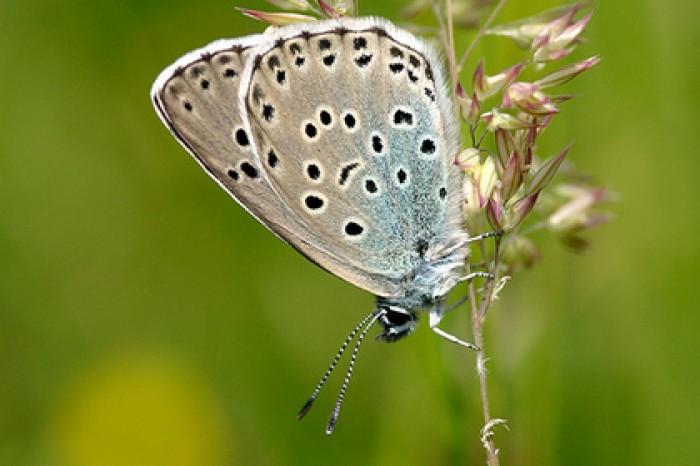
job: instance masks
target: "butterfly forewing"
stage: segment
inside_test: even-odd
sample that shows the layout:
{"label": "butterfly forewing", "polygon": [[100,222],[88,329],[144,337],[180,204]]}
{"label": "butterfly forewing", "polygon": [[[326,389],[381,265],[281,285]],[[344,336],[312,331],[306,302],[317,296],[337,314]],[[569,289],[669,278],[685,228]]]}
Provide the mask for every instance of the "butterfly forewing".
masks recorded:
{"label": "butterfly forewing", "polygon": [[321,248],[333,250],[343,260],[332,272],[361,287],[384,297],[399,294],[421,259],[422,252],[436,240],[442,241],[453,233],[444,228],[458,228],[459,210],[453,204],[459,189],[458,172],[451,167],[455,147],[446,141],[458,141],[451,126],[453,117],[447,105],[437,97],[445,92],[434,55],[423,43],[381,20],[373,26],[348,20],[320,23],[282,31],[269,46],[257,49],[246,73],[244,98],[254,144],[259,154],[274,154],[278,164],[263,167],[274,189],[304,225],[319,237]]}

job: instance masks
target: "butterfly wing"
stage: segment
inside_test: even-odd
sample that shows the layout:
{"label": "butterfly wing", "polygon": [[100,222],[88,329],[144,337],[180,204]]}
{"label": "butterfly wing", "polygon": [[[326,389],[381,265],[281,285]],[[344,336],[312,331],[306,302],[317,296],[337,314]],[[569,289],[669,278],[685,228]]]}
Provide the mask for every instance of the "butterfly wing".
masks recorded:
{"label": "butterfly wing", "polygon": [[[318,246],[324,243],[314,231],[309,229],[271,186],[264,169],[275,165],[276,161],[269,153],[259,158],[251,143],[244,113],[240,112],[239,93],[246,62],[255,48],[269,39],[265,36],[250,36],[239,39],[218,41],[186,55],[162,72],[153,85],[151,94],[154,105],[161,119],[187,151],[192,155],[208,174],[240,204],[268,228],[318,265],[344,278],[343,272],[357,277],[363,272],[348,264],[343,264],[343,258]],[[388,294],[378,276],[376,283],[370,278],[365,281],[365,288],[376,294]]]}
{"label": "butterfly wing", "polygon": [[276,197],[261,181],[260,163],[249,142],[238,103],[238,95],[244,67],[252,48],[257,42],[255,36],[238,40],[224,40],[215,42],[202,49],[187,54],[162,72],[152,87],[151,96],[158,115],[180,143],[219,184],[256,217],[260,218],[260,205],[276,201]]}
{"label": "butterfly wing", "polygon": [[248,62],[242,86],[245,109],[256,153],[274,157],[276,163],[263,166],[272,187],[305,228],[316,233],[319,249],[332,251],[342,259],[329,270],[352,283],[381,296],[400,296],[406,293],[428,250],[447,246],[455,237],[461,237],[460,176],[452,164],[459,140],[437,57],[427,45],[386,21],[341,19],[281,28],[267,45],[256,49]]}
{"label": "butterfly wing", "polygon": [[153,102],[163,122],[208,173],[259,221],[318,265],[377,296],[402,296],[427,250],[448,245],[460,233],[459,174],[451,165],[458,138],[439,63],[430,47],[386,21],[340,19],[282,28],[271,34],[219,41],[183,57],[160,75],[152,89]]}

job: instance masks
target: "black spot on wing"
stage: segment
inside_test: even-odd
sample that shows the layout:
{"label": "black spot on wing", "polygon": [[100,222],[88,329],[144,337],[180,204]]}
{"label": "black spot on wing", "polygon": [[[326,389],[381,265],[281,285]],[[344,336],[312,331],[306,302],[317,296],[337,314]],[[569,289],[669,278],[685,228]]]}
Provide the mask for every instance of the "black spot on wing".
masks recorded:
{"label": "black spot on wing", "polygon": [[355,162],[348,164],[342,168],[339,179],[338,183],[342,186],[346,183],[350,176],[351,172],[359,166],[359,163]]}

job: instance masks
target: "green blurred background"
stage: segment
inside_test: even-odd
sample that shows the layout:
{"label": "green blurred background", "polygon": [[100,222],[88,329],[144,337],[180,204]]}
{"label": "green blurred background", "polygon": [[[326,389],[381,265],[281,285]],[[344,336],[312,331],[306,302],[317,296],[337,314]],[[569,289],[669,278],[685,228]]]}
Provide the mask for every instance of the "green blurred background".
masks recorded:
{"label": "green blurred background", "polygon": [[[294,417],[345,335],[371,309],[374,298],[316,268],[260,226],[199,169],[159,122],[147,97],[150,85],[160,70],[186,52],[216,39],[261,31],[262,25],[235,12],[233,0],[5,2],[0,3],[0,416],[0,464],[64,466],[161,465],[428,465],[485,464],[478,439],[481,417],[473,355],[436,338],[424,324],[415,336],[395,345],[366,342],[334,437],[322,433],[343,374],[336,374],[304,423]],[[615,221],[589,234],[594,246],[582,255],[571,254],[545,233],[536,237],[545,258],[536,268],[513,279],[488,321],[487,339],[493,416],[507,418],[511,431],[497,430],[503,465],[691,465],[700,462],[700,320],[698,295],[700,199],[698,142],[700,7],[690,0],[667,1],[601,0],[577,58],[600,53],[605,60],[568,87],[584,96],[569,104],[542,143],[542,152],[550,155],[574,138],[570,159],[620,196]],[[504,39],[487,39],[475,55],[487,54],[493,66],[507,66],[515,49]],[[554,1],[510,1],[500,19],[510,20],[557,5]],[[360,13],[395,17],[402,3],[363,1]],[[468,336],[466,311],[448,319],[447,329]],[[265,3],[249,0],[243,6],[270,10]]]}

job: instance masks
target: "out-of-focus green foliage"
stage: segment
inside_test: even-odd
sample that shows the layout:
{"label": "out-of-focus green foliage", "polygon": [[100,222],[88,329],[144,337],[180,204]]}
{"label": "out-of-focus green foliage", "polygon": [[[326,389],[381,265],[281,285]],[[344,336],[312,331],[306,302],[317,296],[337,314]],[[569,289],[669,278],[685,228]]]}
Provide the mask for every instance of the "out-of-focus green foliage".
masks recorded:
{"label": "out-of-focus green foliage", "polygon": [[[395,345],[365,343],[335,435],[328,439],[322,432],[342,377],[337,373],[302,424],[293,418],[346,334],[372,307],[372,297],[317,269],[265,230],[207,177],[159,123],[147,96],[157,72],[184,53],[216,39],[259,32],[264,26],[235,12],[230,1],[42,1],[0,3],[0,464],[10,466],[213,465],[423,465],[484,464],[478,437],[481,419],[473,355],[436,337],[424,325],[416,335]],[[615,221],[591,233],[592,249],[578,256],[564,250],[544,233],[536,238],[545,258],[533,271],[520,274],[506,287],[486,326],[493,416],[508,418],[510,431],[496,431],[503,465],[691,465],[699,459],[700,309],[697,287],[700,264],[700,190],[697,139],[700,105],[699,7],[692,1],[642,2],[600,1],[577,59],[599,53],[605,60],[573,82],[569,90],[583,96],[563,105],[563,114],[543,138],[540,153],[552,155],[574,138],[568,158],[620,195]],[[506,39],[486,38],[475,51],[474,60],[485,56],[496,68],[512,62],[515,50]],[[500,19],[511,20],[557,5],[556,1],[510,1]],[[364,1],[359,11],[395,18],[401,3]],[[452,332],[468,336],[467,312],[459,310],[445,320]],[[238,6],[272,9],[254,0]]]}

